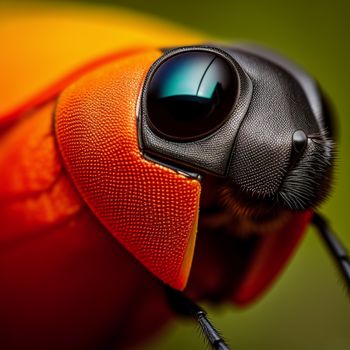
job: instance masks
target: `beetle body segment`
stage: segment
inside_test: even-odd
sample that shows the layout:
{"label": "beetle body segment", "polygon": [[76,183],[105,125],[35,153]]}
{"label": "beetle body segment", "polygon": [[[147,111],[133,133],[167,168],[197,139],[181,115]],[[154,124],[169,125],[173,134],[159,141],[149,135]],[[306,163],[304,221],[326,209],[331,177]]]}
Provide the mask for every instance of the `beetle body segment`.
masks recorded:
{"label": "beetle body segment", "polygon": [[177,289],[183,289],[186,284],[192,260],[197,227],[200,186],[199,182],[188,178],[162,166],[144,159],[138,147],[136,124],[137,100],[147,71],[154,60],[159,56],[159,52],[151,50],[143,54],[135,55],[102,68],[82,79],[64,92],[60,98],[56,110],[56,130],[58,142],[66,165],[77,188],[95,214],[121,243],[154,274],[166,283]]}

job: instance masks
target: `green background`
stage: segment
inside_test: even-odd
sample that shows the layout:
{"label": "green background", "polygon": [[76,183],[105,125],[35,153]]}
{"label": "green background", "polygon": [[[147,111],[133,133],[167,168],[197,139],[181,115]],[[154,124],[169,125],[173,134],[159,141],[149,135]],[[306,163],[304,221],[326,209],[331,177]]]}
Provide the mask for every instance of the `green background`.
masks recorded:
{"label": "green background", "polygon": [[[241,1],[200,1],[196,0],[158,1],[122,1],[118,1],[79,1],[90,5],[107,6],[111,9],[115,6],[122,6],[151,14],[209,34],[220,39],[253,41],[275,49],[291,58],[316,77],[332,100],[338,115],[339,123],[338,157],[335,182],[333,194],[321,209],[331,221],[334,228],[350,248],[350,218],[348,206],[350,194],[350,167],[348,159],[350,148],[350,99],[349,92],[350,70],[350,2],[344,1]],[[207,306],[212,319],[228,340],[233,349],[287,349],[350,350],[350,306],[345,287],[325,249],[314,230],[310,229],[294,258],[282,276],[268,293],[257,303],[246,309],[240,310],[226,304],[217,309]],[[205,349],[194,323],[178,320],[157,339],[144,348],[149,349]]]}

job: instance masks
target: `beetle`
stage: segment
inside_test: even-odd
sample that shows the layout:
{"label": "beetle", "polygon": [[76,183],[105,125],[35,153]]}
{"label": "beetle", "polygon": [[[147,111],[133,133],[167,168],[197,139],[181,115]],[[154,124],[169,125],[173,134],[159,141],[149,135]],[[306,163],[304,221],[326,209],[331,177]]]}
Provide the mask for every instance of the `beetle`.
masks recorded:
{"label": "beetle", "polygon": [[[197,317],[215,348],[226,348],[225,344],[205,318],[205,313],[191,300],[232,301],[241,305],[249,303],[259,296],[278,275],[312,219],[320,228],[343,268],[344,276],[349,279],[349,264],[347,254],[337,243],[321,217],[313,215],[313,210],[326,196],[330,187],[334,157],[331,118],[326,102],[319,89],[309,76],[286,60],[257,47],[208,44],[173,48],[139,48],[127,50],[95,61],[64,80],[64,86],[2,119],[1,160],[1,261],[3,284],[1,299],[7,301],[2,306],[3,349],[32,344],[37,348],[92,348],[98,345],[126,347],[156,331],[171,315],[168,303],[178,312]],[[131,327],[136,337],[122,337]],[[20,329],[21,338],[13,335]],[[34,330],[39,324],[40,335]]]}
{"label": "beetle", "polygon": [[[86,74],[62,91],[53,102],[50,98],[4,134],[2,162],[14,161],[14,167],[25,166],[29,157],[36,161],[49,160],[44,178],[34,172],[28,178],[17,179],[12,167],[4,177],[3,198],[23,184],[42,187],[48,173],[55,180],[48,192],[7,198],[0,214],[7,234],[12,238],[26,225],[26,231],[56,230],[56,226],[62,222],[65,231],[80,231],[83,242],[88,232],[106,231],[112,236],[154,275],[170,288],[165,294],[176,311],[198,317],[214,348],[225,348],[225,344],[204,317],[206,313],[177,291],[186,287],[191,267],[198,225],[199,230],[198,251],[193,266],[193,275],[185,291],[195,299],[219,302],[230,299],[239,304],[249,303],[263,291],[277,275],[294,249],[313,215],[311,209],[324,199],[329,189],[334,158],[331,119],[324,99],[311,78],[282,58],[256,47],[203,45],[169,49],[137,50],[120,53],[120,57]],[[121,271],[128,265],[140,273],[129,261],[131,256],[114,253],[124,257],[110,272],[129,290],[128,281]],[[336,253],[348,279],[348,257],[338,248]],[[315,222],[330,237],[321,218],[316,215]],[[62,271],[53,271],[52,278],[60,280]],[[151,279],[155,289],[159,292],[162,283]],[[27,254],[32,258],[39,248],[31,247]],[[48,280],[49,301],[55,295]],[[58,242],[58,255],[68,242]],[[57,261],[49,257],[49,272]],[[101,279],[99,270],[94,278]],[[221,260],[214,254],[224,254]],[[334,246],[333,237],[327,241]],[[19,143],[26,148],[15,148]]]}

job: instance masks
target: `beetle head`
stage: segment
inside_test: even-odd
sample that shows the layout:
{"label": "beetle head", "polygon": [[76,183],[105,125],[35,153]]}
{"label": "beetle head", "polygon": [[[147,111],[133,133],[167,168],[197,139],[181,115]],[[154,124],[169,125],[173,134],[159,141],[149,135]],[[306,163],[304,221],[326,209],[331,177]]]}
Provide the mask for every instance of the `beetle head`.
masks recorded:
{"label": "beetle head", "polygon": [[301,211],[315,206],[328,194],[333,158],[332,143],[320,93],[313,80],[298,68],[278,57],[267,53],[257,48],[242,47],[228,48],[206,47],[191,47],[169,50],[151,67],[143,89],[139,125],[139,140],[145,155],[167,164],[183,172],[195,173],[205,177],[207,173],[219,177],[225,185],[225,201],[244,214],[265,215],[272,210],[287,209]]}

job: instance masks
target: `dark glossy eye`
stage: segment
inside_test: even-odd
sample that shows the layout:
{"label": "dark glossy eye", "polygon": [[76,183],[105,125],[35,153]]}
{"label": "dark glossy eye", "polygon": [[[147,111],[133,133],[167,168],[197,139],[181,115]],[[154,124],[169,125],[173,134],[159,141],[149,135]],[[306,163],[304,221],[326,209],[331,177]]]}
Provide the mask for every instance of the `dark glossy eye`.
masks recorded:
{"label": "dark glossy eye", "polygon": [[188,141],[198,139],[211,133],[220,127],[230,115],[238,94],[238,78],[234,67],[224,58],[212,52],[200,51],[188,51],[173,56],[165,61],[155,70],[148,86],[147,95],[147,113],[150,125],[154,132],[167,139],[179,141]]}

